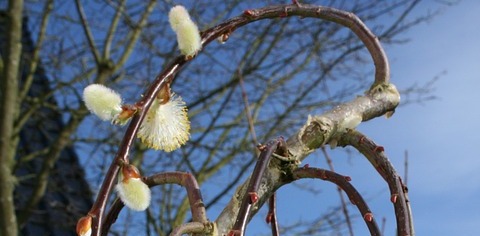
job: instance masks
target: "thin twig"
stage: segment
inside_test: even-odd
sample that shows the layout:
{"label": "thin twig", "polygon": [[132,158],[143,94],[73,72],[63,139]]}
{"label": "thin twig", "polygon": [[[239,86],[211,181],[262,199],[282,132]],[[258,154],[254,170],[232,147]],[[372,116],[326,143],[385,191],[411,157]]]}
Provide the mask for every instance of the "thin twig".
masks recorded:
{"label": "thin twig", "polygon": [[408,150],[405,150],[404,156],[405,154],[404,173],[404,178],[405,190],[405,194],[406,202],[408,210],[410,223],[411,227],[411,235],[415,235],[413,217],[413,215],[410,202],[408,195],[408,188],[405,186],[408,186],[408,179],[409,161],[408,163],[409,158],[408,154]]}
{"label": "thin twig", "polygon": [[385,235],[386,220],[386,217],[383,217],[382,219],[381,234],[381,235]]}
{"label": "thin twig", "polygon": [[33,50],[28,73],[22,85],[22,87],[19,93],[19,98],[18,103],[21,104],[27,95],[33,81],[35,73],[36,73],[39,62],[40,56],[40,52],[42,48],[46,33],[49,18],[53,9],[53,0],[48,0],[45,4],[40,25],[39,31],[37,37],[37,41]]}
{"label": "thin twig", "polygon": [[[252,117],[249,105],[248,98],[244,84],[243,76],[240,69],[237,72],[237,76],[239,77],[239,81],[242,93],[242,97],[244,104],[245,112],[247,119],[249,127],[249,130],[252,137],[253,147],[256,147],[259,143],[257,139],[257,138],[254,125],[253,117]],[[255,148],[256,152],[257,151],[259,149]]]}
{"label": "thin twig", "polygon": [[94,57],[96,64],[100,66],[101,62],[100,54],[95,44],[95,41],[92,33],[90,29],[88,21],[86,18],[85,12],[84,12],[82,4],[79,0],[75,0],[76,8],[78,14],[80,18],[81,24],[88,42],[91,51]]}
{"label": "thin twig", "polygon": [[271,224],[271,228],[272,236],[278,236],[280,235],[279,232],[277,216],[276,211],[276,192],[274,192],[270,198],[269,201],[269,210],[267,215],[266,222]]}
{"label": "thin twig", "polygon": [[121,55],[120,56],[116,64],[115,65],[116,68],[122,67],[130,57],[131,53],[132,53],[139,38],[141,34],[143,29],[146,25],[148,18],[152,12],[155,8],[154,8],[158,1],[154,0],[150,0],[147,5],[144,11],[136,25],[134,25],[128,42],[124,47],[125,49]]}
{"label": "thin twig", "polygon": [[110,54],[111,44],[112,44],[116,29],[117,29],[120,18],[125,8],[125,4],[126,0],[121,0],[116,7],[116,11],[109,28],[105,38],[104,44],[103,57],[106,58],[110,58]]}
{"label": "thin twig", "polygon": [[[345,199],[340,187],[337,187],[342,206],[342,210],[345,217],[346,222],[349,230],[350,235],[352,236],[354,235],[353,228],[350,218],[348,210]],[[325,146],[324,145],[321,149],[324,156],[325,157],[330,170],[330,171],[335,172],[332,160],[326,150]]]}
{"label": "thin twig", "polygon": [[409,186],[408,185],[408,150],[405,150],[404,155],[404,179],[403,177],[405,185]]}

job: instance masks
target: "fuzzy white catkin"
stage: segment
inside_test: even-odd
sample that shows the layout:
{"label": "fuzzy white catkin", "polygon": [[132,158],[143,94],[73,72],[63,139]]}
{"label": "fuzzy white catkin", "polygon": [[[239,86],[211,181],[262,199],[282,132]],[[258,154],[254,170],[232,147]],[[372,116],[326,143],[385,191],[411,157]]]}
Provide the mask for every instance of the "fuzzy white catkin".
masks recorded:
{"label": "fuzzy white catkin", "polygon": [[202,47],[201,42],[201,37],[197,26],[191,19],[189,15],[187,10],[182,5],[177,5],[170,10],[169,15],[169,21],[172,28],[175,32],[177,36],[177,42],[180,50],[182,54],[189,57],[193,57]]}
{"label": "fuzzy white catkin", "polygon": [[83,94],[83,99],[88,110],[97,116],[101,119],[105,121],[110,121],[114,119],[122,110],[121,106],[122,102],[122,98],[116,92],[111,89],[100,84],[91,84],[84,89]]}
{"label": "fuzzy white catkin", "polygon": [[173,92],[169,101],[165,104],[161,104],[156,100],[154,101],[140,127],[137,135],[146,146],[158,150],[163,150],[167,152],[170,152],[177,149],[189,140],[190,123],[188,119],[187,110],[185,103],[180,96],[178,96]]}
{"label": "fuzzy white catkin", "polygon": [[116,186],[116,190],[122,202],[129,208],[136,211],[144,211],[150,205],[151,197],[151,192],[148,186],[139,178],[131,178],[126,181],[121,180],[121,178]]}
{"label": "fuzzy white catkin", "polygon": [[179,5],[172,7],[169,13],[169,21],[172,28],[175,32],[178,30],[180,24],[186,21],[191,21],[191,19],[188,12],[184,6],[180,5]]}

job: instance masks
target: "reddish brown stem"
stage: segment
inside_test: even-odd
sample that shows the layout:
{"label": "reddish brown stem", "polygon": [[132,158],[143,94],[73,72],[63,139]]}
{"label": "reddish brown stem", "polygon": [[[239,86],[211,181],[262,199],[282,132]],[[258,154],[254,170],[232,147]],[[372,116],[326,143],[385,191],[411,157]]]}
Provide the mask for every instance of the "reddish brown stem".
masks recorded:
{"label": "reddish brown stem", "polygon": [[337,23],[347,27],[355,33],[364,44],[370,53],[374,62],[376,68],[375,77],[375,81],[372,87],[376,85],[389,82],[390,72],[388,61],[385,53],[378,39],[364,24],[357,16],[352,13],[328,7],[310,5],[306,4],[294,4],[290,5],[284,5],[270,6],[263,8],[246,10],[243,15],[238,16],[207,30],[203,34],[203,42],[209,42],[219,37],[223,34],[228,32],[232,32],[236,29],[246,24],[256,21],[268,18],[276,18],[297,16],[319,18]]}
{"label": "reddish brown stem", "polygon": [[328,181],[335,183],[339,187],[346,193],[350,200],[358,209],[361,215],[362,215],[371,235],[376,235],[380,236],[380,230],[367,204],[362,197],[358,192],[348,180],[347,176],[344,176],[331,171],[326,170],[317,168],[302,167],[297,169],[293,173],[293,177],[292,181],[304,178],[316,178]]}
{"label": "reddish brown stem", "polygon": [[243,197],[242,203],[239,210],[234,226],[230,232],[234,235],[244,235],[245,230],[249,215],[250,209],[257,202],[252,200],[252,195],[255,195],[258,200],[257,191],[262,179],[262,177],[267,167],[272,155],[277,149],[280,143],[285,143],[282,137],[271,141],[266,144],[267,145],[262,145],[261,152],[259,156],[246,191]]}
{"label": "reddish brown stem", "polygon": [[279,236],[279,231],[277,218],[276,211],[276,193],[273,193],[269,200],[269,210],[267,216],[267,223],[271,224],[271,228],[272,236]]}
{"label": "reddish brown stem", "polygon": [[351,130],[342,137],[338,145],[344,146],[349,145],[354,147],[365,156],[387,183],[389,187],[391,195],[391,200],[394,205],[397,225],[397,234],[401,236],[412,235],[413,231],[413,224],[411,212],[409,207],[409,203],[406,186],[402,182],[401,178],[385,154],[383,150],[378,148],[379,146],[366,136],[355,130]]}

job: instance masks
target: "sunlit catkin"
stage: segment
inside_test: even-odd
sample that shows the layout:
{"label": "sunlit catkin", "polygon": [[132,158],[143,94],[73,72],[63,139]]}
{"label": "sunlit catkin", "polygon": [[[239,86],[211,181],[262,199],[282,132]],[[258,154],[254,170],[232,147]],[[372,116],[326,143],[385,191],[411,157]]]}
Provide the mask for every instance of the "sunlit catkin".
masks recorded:
{"label": "sunlit catkin", "polygon": [[151,200],[151,193],[150,189],[142,180],[140,174],[138,170],[135,166],[131,165],[124,165],[121,169],[118,179],[118,183],[115,188],[122,202],[129,208],[135,211],[143,211],[149,207]]}
{"label": "sunlit catkin", "polygon": [[122,111],[121,104],[122,106],[122,98],[116,92],[111,89],[100,84],[91,84],[84,89],[83,94],[83,99],[85,104],[89,111],[97,116],[101,119],[105,121],[113,121]]}
{"label": "sunlit catkin", "polygon": [[188,57],[192,57],[202,48],[201,41],[201,37],[197,26],[191,19],[187,10],[182,5],[177,5],[170,10],[169,15],[169,21],[172,28],[175,32],[177,36],[177,42],[180,50],[182,54]]}

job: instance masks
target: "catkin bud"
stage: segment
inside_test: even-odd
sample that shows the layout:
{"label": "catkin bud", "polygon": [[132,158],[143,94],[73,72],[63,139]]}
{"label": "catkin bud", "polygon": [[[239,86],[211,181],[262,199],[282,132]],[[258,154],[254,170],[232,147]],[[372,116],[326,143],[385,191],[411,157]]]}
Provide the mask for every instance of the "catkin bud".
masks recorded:
{"label": "catkin bud", "polygon": [[79,219],[77,223],[76,230],[78,236],[90,236],[92,231],[91,229],[92,217],[87,215]]}
{"label": "catkin bud", "polygon": [[201,37],[197,26],[191,19],[189,15],[187,10],[181,5],[177,5],[170,10],[169,17],[169,21],[172,28],[175,32],[177,36],[177,41],[180,50],[182,54],[188,57],[192,57],[202,48],[201,41]]}
{"label": "catkin bud", "polygon": [[117,115],[123,111],[121,106],[122,102],[122,98],[116,92],[111,89],[100,84],[91,84],[84,89],[83,94],[83,99],[88,110],[97,116],[101,119],[105,121],[113,121]]}
{"label": "catkin bud", "polygon": [[122,202],[129,208],[135,211],[142,211],[146,209],[150,204],[151,199],[151,195],[150,188],[141,180],[139,171],[135,166],[131,165],[124,165],[121,169],[118,179],[118,183],[115,188]]}

